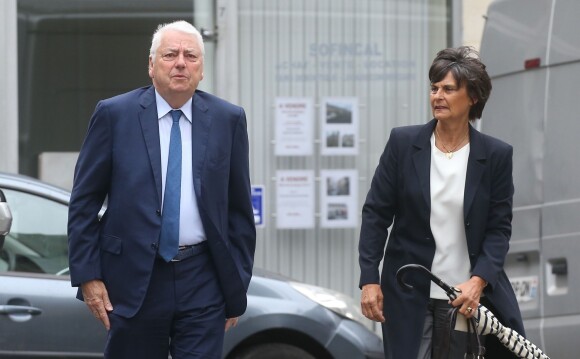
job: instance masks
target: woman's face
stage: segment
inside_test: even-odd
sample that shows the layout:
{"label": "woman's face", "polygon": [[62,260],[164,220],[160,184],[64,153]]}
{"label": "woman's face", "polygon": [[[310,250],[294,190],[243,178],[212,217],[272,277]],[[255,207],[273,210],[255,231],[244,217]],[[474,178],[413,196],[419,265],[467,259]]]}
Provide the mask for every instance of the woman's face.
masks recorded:
{"label": "woman's face", "polygon": [[431,84],[430,100],[433,117],[442,121],[469,121],[469,111],[474,102],[468,95],[466,86],[459,88],[451,72],[448,72],[444,78],[441,81]]}

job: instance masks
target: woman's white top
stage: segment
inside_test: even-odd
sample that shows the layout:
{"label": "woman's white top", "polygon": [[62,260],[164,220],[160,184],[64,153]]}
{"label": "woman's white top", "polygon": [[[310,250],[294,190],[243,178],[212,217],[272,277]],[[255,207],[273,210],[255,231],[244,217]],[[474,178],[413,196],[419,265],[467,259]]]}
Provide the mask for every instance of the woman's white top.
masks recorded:
{"label": "woman's white top", "polygon": [[[430,227],[435,240],[436,248],[431,270],[436,275],[448,284],[452,286],[462,283],[470,278],[470,267],[464,223],[463,204],[467,165],[470,148],[469,143],[457,151],[449,158],[435,146],[434,134],[431,138],[430,189],[431,202]],[[449,299],[444,291],[432,281],[430,297],[437,299]]]}

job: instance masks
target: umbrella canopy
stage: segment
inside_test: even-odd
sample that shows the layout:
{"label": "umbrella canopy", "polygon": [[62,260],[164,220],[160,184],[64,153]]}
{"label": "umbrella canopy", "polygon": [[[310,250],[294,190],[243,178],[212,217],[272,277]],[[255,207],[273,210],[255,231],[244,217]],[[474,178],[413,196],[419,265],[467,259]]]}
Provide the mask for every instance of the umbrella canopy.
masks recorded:
{"label": "umbrella canopy", "polygon": [[[475,320],[477,333],[481,335],[493,335],[498,338],[501,343],[519,358],[524,359],[550,359],[542,350],[514,330],[503,325],[488,308],[480,304],[473,316]],[[396,274],[396,278],[399,285],[404,289],[409,290],[414,287],[404,282],[404,274],[411,270],[419,271],[427,275],[431,280],[445,291],[448,297],[452,300],[456,299],[460,290],[449,285],[435,275],[425,267],[417,264],[410,264],[400,267]]]}

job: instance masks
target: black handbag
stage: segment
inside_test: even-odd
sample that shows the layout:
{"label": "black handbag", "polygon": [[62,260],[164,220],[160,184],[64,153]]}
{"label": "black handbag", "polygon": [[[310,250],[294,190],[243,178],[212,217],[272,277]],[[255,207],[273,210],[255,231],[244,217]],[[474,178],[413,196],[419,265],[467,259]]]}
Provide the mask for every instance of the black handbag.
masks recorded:
{"label": "black handbag", "polygon": [[[477,324],[474,317],[467,319],[467,336],[466,351],[464,357],[466,359],[484,359],[485,351],[485,347],[481,344],[481,340],[477,332]],[[458,308],[454,307],[448,311],[446,325],[448,329],[444,334],[442,340],[442,346],[445,353],[444,357],[448,357],[450,349],[451,336],[456,326],[457,320]]]}

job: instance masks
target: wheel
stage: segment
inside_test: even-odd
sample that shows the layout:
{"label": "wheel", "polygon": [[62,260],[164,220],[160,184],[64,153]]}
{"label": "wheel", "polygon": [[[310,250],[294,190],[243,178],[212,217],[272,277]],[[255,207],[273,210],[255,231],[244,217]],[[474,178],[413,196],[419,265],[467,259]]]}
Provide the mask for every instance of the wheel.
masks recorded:
{"label": "wheel", "polygon": [[315,357],[302,349],[292,345],[281,343],[268,343],[253,346],[245,349],[233,357],[235,359],[315,359]]}

